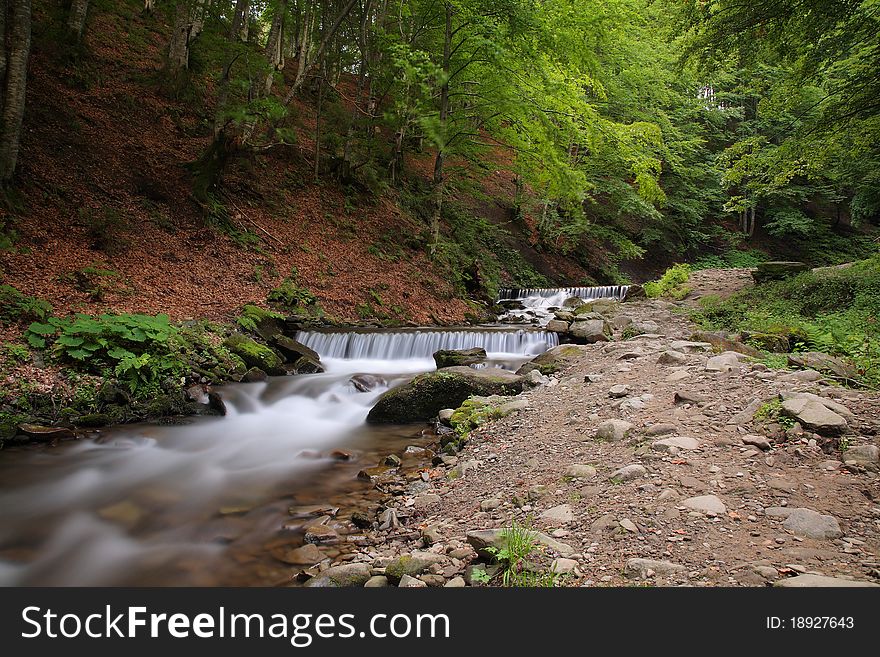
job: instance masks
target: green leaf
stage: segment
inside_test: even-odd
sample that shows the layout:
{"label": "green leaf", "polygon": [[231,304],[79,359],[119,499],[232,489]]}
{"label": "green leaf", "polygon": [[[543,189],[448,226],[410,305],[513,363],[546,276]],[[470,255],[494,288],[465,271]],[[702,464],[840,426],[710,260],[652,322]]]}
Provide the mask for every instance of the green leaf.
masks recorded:
{"label": "green leaf", "polygon": [[84,341],[83,337],[74,336],[66,334],[62,334],[56,341],[56,343],[62,345],[72,347],[77,347],[82,345]]}
{"label": "green leaf", "polygon": [[43,336],[50,336],[55,334],[57,329],[51,324],[47,324],[35,322],[28,327],[28,331],[35,334]]}
{"label": "green leaf", "polygon": [[41,349],[46,347],[46,343],[45,339],[35,334],[31,333],[27,335],[28,343],[33,347]]}

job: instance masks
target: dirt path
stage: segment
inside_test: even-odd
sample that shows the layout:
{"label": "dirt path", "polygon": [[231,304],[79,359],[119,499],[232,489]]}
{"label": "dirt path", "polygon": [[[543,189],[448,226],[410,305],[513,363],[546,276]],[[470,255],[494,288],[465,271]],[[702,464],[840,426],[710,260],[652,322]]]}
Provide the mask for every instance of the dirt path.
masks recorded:
{"label": "dirt path", "polygon": [[[375,537],[383,542],[358,557],[381,566],[393,556],[422,546],[415,528],[430,528],[434,553],[445,554],[459,570],[475,555],[467,550],[468,531],[509,527],[512,518],[531,525],[565,544],[538,557],[546,565],[558,555],[557,569],[567,572],[566,585],[623,585],[641,581],[658,585],[761,586],[807,572],[880,583],[880,488],[876,452],[880,427],[880,395],[806,380],[811,376],[766,368],[743,357],[728,371],[707,371],[712,354],[698,346],[676,344],[675,354],[667,354],[676,341],[689,339],[694,328],[687,318],[687,306],[704,294],[726,294],[748,283],[741,269],[694,275],[695,292],[686,302],[642,301],[621,304],[616,317],[627,316],[649,334],[581,348],[584,354],[543,384],[521,395],[530,406],[472,432],[469,444],[446,466],[431,472],[387,505],[399,511],[408,527],[391,528]],[[849,427],[840,442],[852,450],[843,458],[835,442],[812,432],[751,419],[756,407],[786,392],[809,392],[843,404]],[[626,436],[614,441],[597,440],[597,430],[606,420],[616,420]],[[453,576],[457,568],[436,566],[432,572]],[[626,475],[611,477],[624,466]]]}

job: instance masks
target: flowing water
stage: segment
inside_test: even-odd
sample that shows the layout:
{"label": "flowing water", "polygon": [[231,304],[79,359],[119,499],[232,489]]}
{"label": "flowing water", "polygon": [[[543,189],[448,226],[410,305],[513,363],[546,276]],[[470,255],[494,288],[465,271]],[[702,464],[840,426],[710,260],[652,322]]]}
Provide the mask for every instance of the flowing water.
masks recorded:
{"label": "flowing water", "polygon": [[517,318],[521,321],[528,321],[544,327],[553,317],[553,310],[562,308],[567,300],[577,298],[584,302],[600,299],[608,299],[621,300],[625,297],[629,286],[602,286],[594,287],[541,288],[533,289],[504,289],[499,292],[498,303],[515,302],[501,321]]}
{"label": "flowing water", "polygon": [[[38,446],[9,449],[0,455],[0,585],[244,585],[289,583],[293,569],[283,562],[287,553],[302,542],[302,526],[315,507],[339,507],[339,529],[346,527],[345,515],[368,506],[376,494],[371,484],[356,477],[360,469],[376,465],[386,453],[402,453],[407,445],[425,446],[434,440],[424,425],[370,426],[364,422],[369,410],[383,391],[433,367],[433,351],[483,346],[488,352],[490,366],[514,368],[557,343],[555,334],[540,331],[502,328],[443,330],[301,332],[298,338],[320,354],[326,373],[272,378],[267,383],[235,384],[218,388],[229,410],[225,418],[203,418],[178,426],[141,425],[110,428],[53,448]],[[364,393],[350,382],[355,374],[368,374],[372,389]],[[355,542],[345,542],[327,549],[329,557],[354,548]],[[334,450],[346,450],[352,457],[345,461],[331,455]],[[415,468],[426,464],[408,457],[403,466]]]}

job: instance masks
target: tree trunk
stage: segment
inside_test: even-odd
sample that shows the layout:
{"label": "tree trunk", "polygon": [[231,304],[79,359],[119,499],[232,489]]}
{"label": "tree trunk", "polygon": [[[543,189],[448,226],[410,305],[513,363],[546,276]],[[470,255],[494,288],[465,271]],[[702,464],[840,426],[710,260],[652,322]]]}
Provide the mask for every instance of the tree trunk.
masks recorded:
{"label": "tree trunk", "polygon": [[154,11],[155,5],[155,0],[144,0],[144,5],[142,13],[150,14]]}
{"label": "tree trunk", "polygon": [[343,151],[342,166],[340,172],[340,180],[349,180],[352,172],[352,144],[356,130],[356,125],[366,85],[367,68],[369,57],[367,38],[367,27],[370,22],[372,0],[365,0],[360,23],[358,42],[361,55],[359,66],[357,88]]}
{"label": "tree trunk", "polygon": [[250,0],[237,0],[233,20],[231,31],[231,39],[246,42],[248,37],[248,32],[250,8]]}
{"label": "tree trunk", "polygon": [[[432,232],[430,250],[431,255],[435,254],[439,239],[443,199],[445,192],[445,179],[443,171],[446,143],[443,135],[444,143],[439,147],[435,160],[433,176],[433,209],[431,227]],[[445,20],[444,49],[442,66],[444,73],[444,79],[441,89],[439,114],[441,135],[444,134],[448,119],[449,109],[449,85],[448,76],[450,68],[452,29],[452,5],[445,3]]]}
{"label": "tree trunk", "polygon": [[82,36],[88,11],[89,0],[72,0],[67,23],[67,27],[72,39],[78,43]]}
{"label": "tree trunk", "polygon": [[184,70],[188,68],[190,48],[192,43],[202,30],[204,22],[204,8],[205,0],[196,0],[192,2],[188,0],[178,0],[175,12],[174,24],[169,46],[168,64],[171,70]]}
{"label": "tree trunk", "polygon": [[0,0],[0,7],[3,17],[0,26],[3,36],[3,53],[0,57],[0,127],[0,186],[8,184],[15,173],[18,157],[22,122],[25,104],[27,68],[31,39],[31,0]]}
{"label": "tree trunk", "polygon": [[283,68],[284,62],[284,53],[283,44],[284,26],[287,7],[286,0],[279,0],[271,26],[267,40],[265,50],[265,54],[272,69],[266,79],[264,93],[268,96],[271,91],[274,79],[274,74]]}

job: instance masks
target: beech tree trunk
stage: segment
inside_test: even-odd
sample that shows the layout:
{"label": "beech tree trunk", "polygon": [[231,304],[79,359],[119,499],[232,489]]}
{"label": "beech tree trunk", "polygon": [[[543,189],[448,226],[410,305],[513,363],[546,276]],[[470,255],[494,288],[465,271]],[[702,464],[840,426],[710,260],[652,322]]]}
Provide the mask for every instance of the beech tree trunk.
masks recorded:
{"label": "beech tree trunk", "polygon": [[272,70],[267,76],[265,84],[265,95],[268,95],[271,91],[274,79],[274,73],[282,69],[284,65],[284,50],[283,46],[285,21],[287,8],[287,0],[280,0],[277,7],[268,36],[265,49],[265,53]]}
{"label": "beech tree trunk", "polygon": [[169,46],[169,66],[171,70],[184,70],[188,68],[190,46],[202,30],[204,22],[204,6],[205,0],[178,0],[175,12],[174,24]]}
{"label": "beech tree trunk", "polygon": [[247,41],[248,35],[249,18],[250,10],[250,0],[237,0],[235,10],[231,32],[232,38],[234,40]]}
{"label": "beech tree trunk", "polygon": [[31,0],[0,0],[0,32],[3,38],[3,46],[0,55],[0,186],[8,184],[14,175],[18,159],[22,122],[25,105],[27,70],[31,39]]}
{"label": "beech tree trunk", "polygon": [[[445,143],[438,150],[435,160],[433,176],[433,209],[431,227],[432,232],[430,249],[431,255],[434,255],[439,239],[443,199],[445,191],[445,180],[443,169],[445,153],[444,154]],[[444,81],[441,87],[439,115],[441,135],[447,125],[449,110],[449,87],[448,76],[450,67],[452,30],[452,6],[446,2],[445,7],[446,21],[444,39],[444,49],[442,66],[444,73]]]}
{"label": "beech tree trunk", "polygon": [[68,31],[75,42],[79,42],[82,36],[88,11],[89,0],[72,0],[67,23]]}

